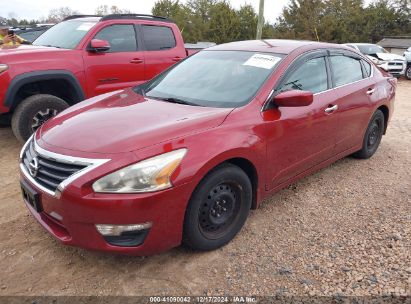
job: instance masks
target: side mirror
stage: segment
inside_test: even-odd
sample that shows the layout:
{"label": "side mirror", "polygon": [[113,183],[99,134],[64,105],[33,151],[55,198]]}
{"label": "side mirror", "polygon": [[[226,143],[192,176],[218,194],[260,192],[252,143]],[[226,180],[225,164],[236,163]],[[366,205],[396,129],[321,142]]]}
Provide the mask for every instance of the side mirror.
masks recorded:
{"label": "side mirror", "polygon": [[104,40],[94,39],[92,39],[89,46],[88,50],[92,52],[105,52],[109,50],[110,49],[110,45],[108,41]]}
{"label": "side mirror", "polygon": [[282,107],[295,107],[306,106],[310,105],[313,101],[313,93],[309,91],[293,90],[289,90],[291,91],[286,91],[281,93],[274,97],[274,102],[277,106]]}

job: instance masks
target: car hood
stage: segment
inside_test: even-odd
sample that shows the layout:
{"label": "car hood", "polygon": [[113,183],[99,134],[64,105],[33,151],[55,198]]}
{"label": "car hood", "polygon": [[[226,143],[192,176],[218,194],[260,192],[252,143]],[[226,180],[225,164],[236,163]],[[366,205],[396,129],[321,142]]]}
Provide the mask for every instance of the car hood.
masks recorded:
{"label": "car hood", "polygon": [[3,56],[31,54],[29,55],[44,53],[57,52],[61,53],[71,51],[66,49],[61,49],[53,47],[40,46],[24,45],[8,46],[10,45],[3,45],[1,46],[0,47],[0,58],[5,57]]}
{"label": "car hood", "polygon": [[119,153],[138,150],[153,145],[169,140],[182,137],[219,126],[233,109],[221,108],[211,108],[176,104],[150,99],[137,94],[133,90],[119,91],[105,94],[80,103],[64,111],[41,127],[39,138],[47,144],[61,148],[70,150],[94,153]]}
{"label": "car hood", "polygon": [[388,53],[376,53],[375,55],[381,60],[388,61],[395,60],[399,60],[404,61],[405,59],[404,57],[399,55]]}

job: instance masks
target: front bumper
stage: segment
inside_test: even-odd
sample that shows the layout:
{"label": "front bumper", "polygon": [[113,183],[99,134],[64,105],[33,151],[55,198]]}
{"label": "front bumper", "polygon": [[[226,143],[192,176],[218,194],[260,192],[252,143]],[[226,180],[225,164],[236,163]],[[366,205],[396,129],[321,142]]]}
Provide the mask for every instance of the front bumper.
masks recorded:
{"label": "front bumper", "polygon": [[406,67],[406,63],[401,61],[392,61],[378,66],[380,67],[392,75],[397,77],[402,76],[405,74]]}
{"label": "front bumper", "polygon": [[[40,224],[57,239],[64,244],[94,250],[105,251],[122,254],[146,256],[153,254],[178,246],[181,242],[183,223],[186,206],[191,194],[191,185],[187,184],[154,193],[140,194],[103,194],[91,193],[83,195],[69,187],[63,192],[59,199],[44,192],[22,175],[21,180],[28,184],[39,194],[39,198],[42,208],[41,212],[37,212],[27,199],[24,199],[27,207]],[[109,238],[105,238],[96,229],[95,224],[128,225],[149,222],[153,225],[145,233],[142,244],[135,246],[114,246],[109,243]]]}

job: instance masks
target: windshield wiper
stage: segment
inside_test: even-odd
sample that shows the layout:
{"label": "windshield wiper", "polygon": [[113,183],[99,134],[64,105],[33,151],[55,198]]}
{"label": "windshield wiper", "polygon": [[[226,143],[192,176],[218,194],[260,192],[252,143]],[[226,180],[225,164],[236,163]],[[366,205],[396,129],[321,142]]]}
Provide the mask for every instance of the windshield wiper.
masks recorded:
{"label": "windshield wiper", "polygon": [[51,45],[45,45],[43,46],[50,47],[59,48],[59,49],[62,47]]}
{"label": "windshield wiper", "polygon": [[[178,98],[170,97],[153,97],[151,98],[157,99],[168,102],[172,103],[188,105],[195,106],[200,106],[200,105],[184,100]],[[152,96],[147,96],[150,97]]]}

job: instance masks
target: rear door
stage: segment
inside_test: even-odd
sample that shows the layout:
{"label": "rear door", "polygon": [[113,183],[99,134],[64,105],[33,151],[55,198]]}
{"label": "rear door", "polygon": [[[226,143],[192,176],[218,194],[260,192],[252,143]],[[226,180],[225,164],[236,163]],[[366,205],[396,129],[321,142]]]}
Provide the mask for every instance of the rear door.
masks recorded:
{"label": "rear door", "polygon": [[336,145],[336,153],[340,153],[352,149],[361,145],[364,133],[367,126],[370,115],[372,99],[376,97],[375,87],[375,83],[372,77],[372,68],[370,64],[354,53],[343,51],[335,51],[330,53],[330,64],[332,75],[333,86],[338,98],[336,102],[338,109],[337,115],[339,119],[339,126],[335,135],[337,140]]}
{"label": "rear door", "polygon": [[145,51],[145,70],[147,79],[150,79],[157,75],[172,65],[186,57],[186,52],[180,37],[175,35],[176,26],[173,31],[173,26],[165,24],[160,25],[148,24],[141,24],[140,26],[143,44]]}
{"label": "rear door", "polygon": [[100,30],[93,38],[108,41],[111,49],[106,52],[97,53],[85,51],[84,56],[84,63],[89,91],[92,96],[101,94],[119,89],[136,85],[145,81],[144,54],[138,42],[135,24],[117,24],[109,25]]}
{"label": "rear door", "polygon": [[315,52],[297,59],[287,72],[275,91],[277,93],[289,90],[304,90],[314,92],[314,99],[312,105],[301,107],[279,107],[280,119],[275,121],[268,125],[270,134],[267,144],[269,174],[271,181],[270,185],[272,189],[316,165],[329,159],[334,155],[335,143],[335,136],[338,126],[337,117],[334,110],[336,95],[331,86],[330,72],[327,63],[327,52],[324,50]]}

